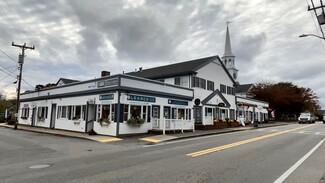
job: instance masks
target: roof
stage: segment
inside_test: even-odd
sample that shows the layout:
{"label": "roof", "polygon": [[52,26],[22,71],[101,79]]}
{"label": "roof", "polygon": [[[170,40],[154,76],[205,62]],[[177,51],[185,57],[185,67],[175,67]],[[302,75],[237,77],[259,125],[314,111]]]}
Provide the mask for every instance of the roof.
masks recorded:
{"label": "roof", "polygon": [[57,81],[56,85],[58,85],[61,80],[63,84],[68,84],[76,82],[79,82],[79,80],[74,80],[65,78],[61,78]]}
{"label": "roof", "polygon": [[197,70],[208,63],[218,58],[218,56],[209,56],[211,57],[202,58],[194,60],[187,61],[179,63],[168,65],[158,67],[142,70],[142,71],[126,73],[130,75],[147,78],[150,79],[158,79],[171,77],[178,76],[195,73],[196,69]]}
{"label": "roof", "polygon": [[253,86],[253,84],[245,84],[241,85],[237,85],[236,89],[236,93],[248,93],[249,91]]}

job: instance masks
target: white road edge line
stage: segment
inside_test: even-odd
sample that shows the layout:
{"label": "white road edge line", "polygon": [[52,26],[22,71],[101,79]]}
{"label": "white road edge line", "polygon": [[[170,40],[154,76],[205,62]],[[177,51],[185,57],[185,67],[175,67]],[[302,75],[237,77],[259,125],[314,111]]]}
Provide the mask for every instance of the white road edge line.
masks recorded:
{"label": "white road edge line", "polygon": [[281,183],[296,169],[315,151],[321,146],[325,139],[324,137],[318,144],[305,155],[297,162],[291,167],[283,174],[276,180],[275,179],[274,183]]}

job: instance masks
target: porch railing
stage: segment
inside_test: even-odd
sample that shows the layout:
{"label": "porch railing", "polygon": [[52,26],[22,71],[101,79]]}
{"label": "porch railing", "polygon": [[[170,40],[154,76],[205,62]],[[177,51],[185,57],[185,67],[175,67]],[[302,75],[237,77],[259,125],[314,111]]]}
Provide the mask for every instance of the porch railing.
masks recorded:
{"label": "porch railing", "polygon": [[195,131],[195,127],[194,120],[175,119],[167,119],[163,118],[163,119],[156,118],[152,118],[152,129],[161,130],[162,130],[164,135],[166,130],[173,130],[175,131],[180,129],[183,134],[184,130],[191,130]]}

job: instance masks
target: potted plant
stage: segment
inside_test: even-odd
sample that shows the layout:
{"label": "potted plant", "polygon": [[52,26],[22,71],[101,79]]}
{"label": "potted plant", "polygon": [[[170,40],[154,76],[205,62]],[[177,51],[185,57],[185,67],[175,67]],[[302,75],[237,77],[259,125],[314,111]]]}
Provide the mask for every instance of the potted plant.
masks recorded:
{"label": "potted plant", "polygon": [[103,118],[103,117],[99,119],[98,122],[99,122],[101,126],[107,126],[111,123],[110,122],[108,118]]}
{"label": "potted plant", "polygon": [[144,119],[142,119],[138,117],[131,117],[131,118],[127,120],[127,124],[130,126],[140,127],[144,122]]}

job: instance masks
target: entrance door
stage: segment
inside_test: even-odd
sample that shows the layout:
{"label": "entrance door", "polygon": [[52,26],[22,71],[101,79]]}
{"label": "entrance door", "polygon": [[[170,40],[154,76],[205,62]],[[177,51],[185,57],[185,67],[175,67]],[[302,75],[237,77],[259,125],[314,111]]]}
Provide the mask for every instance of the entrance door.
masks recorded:
{"label": "entrance door", "polygon": [[153,104],[152,109],[152,124],[153,128],[159,128],[160,124],[159,126],[160,114],[160,106],[154,106]]}
{"label": "entrance door", "polygon": [[51,112],[50,127],[52,129],[56,128],[55,127],[56,113],[56,107],[57,105],[56,104],[52,104]]}
{"label": "entrance door", "polygon": [[93,129],[95,117],[96,113],[95,115],[95,104],[89,104],[88,102],[87,106],[87,110],[86,123],[86,127],[85,131],[86,133],[92,131]]}
{"label": "entrance door", "polygon": [[32,112],[31,121],[32,119],[31,123],[31,126],[35,126],[36,116],[36,107],[33,107]]}

